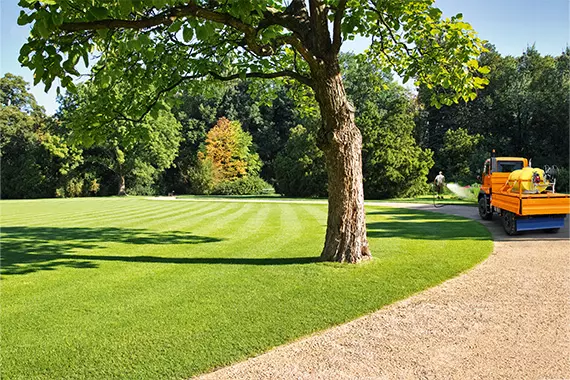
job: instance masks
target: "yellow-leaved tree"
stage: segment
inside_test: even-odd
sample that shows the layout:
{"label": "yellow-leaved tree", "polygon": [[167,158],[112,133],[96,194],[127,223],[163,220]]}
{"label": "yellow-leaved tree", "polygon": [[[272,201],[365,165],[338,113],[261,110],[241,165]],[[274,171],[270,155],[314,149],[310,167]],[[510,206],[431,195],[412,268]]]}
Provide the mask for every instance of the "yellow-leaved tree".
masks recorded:
{"label": "yellow-leaved tree", "polygon": [[252,150],[252,137],[249,133],[244,131],[238,121],[231,121],[222,116],[207,134],[205,142],[198,153],[198,165],[190,175],[190,182],[195,192],[200,193],[242,194],[247,193],[258,193],[262,188],[271,187],[259,178],[259,174],[262,164],[258,154]]}

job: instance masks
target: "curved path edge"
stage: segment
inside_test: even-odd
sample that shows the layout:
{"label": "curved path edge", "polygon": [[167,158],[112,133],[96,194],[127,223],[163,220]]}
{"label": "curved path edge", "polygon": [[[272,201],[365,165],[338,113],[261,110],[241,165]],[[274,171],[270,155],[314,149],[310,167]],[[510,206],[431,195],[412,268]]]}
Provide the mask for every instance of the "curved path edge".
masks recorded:
{"label": "curved path edge", "polygon": [[408,208],[445,213],[480,220],[490,230],[495,240],[494,251],[488,259],[470,270],[439,285],[350,322],[276,348],[264,354],[201,376],[200,379],[467,379],[570,379],[570,245],[568,225],[557,234],[534,232],[512,237],[506,236],[497,220],[486,222],[478,219],[477,208],[451,205],[436,209],[431,205],[400,203],[366,202],[370,206]]}

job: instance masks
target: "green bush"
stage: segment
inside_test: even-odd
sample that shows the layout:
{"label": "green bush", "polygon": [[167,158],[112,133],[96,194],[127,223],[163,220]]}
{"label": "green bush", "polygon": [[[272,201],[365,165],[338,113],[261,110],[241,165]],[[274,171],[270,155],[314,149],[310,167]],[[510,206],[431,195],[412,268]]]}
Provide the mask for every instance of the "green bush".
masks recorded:
{"label": "green bush", "polygon": [[273,192],[273,187],[258,176],[252,176],[250,177],[245,177],[221,182],[214,187],[212,194],[221,195],[259,195]]}
{"label": "green bush", "polygon": [[558,174],[556,180],[556,191],[558,192],[565,193],[569,193],[570,191],[570,179],[569,170],[568,168],[560,167],[558,170]]}
{"label": "green bush", "polygon": [[101,188],[100,178],[98,177],[96,173],[91,172],[81,173],[74,172],[68,175],[62,182],[62,185],[55,189],[55,196],[59,198],[70,197],[75,197],[94,196],[98,194]]}
{"label": "green bush", "polygon": [[192,194],[203,195],[207,195],[211,194],[214,188],[214,184],[215,168],[211,159],[205,159],[203,160],[197,160],[196,164],[192,166],[184,177],[189,185],[190,191]]}

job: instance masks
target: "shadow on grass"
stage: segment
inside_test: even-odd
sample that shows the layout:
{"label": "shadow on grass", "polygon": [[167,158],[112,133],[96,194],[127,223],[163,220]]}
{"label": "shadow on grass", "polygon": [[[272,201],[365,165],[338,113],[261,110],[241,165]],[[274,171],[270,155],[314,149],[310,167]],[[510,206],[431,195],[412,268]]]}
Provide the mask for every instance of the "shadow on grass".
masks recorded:
{"label": "shadow on grass", "polygon": [[430,240],[491,240],[491,236],[481,236],[481,232],[473,228],[473,224],[471,220],[444,214],[428,212],[424,212],[410,209],[386,209],[388,210],[370,212],[366,213],[370,220],[375,215],[387,216],[387,219],[379,222],[367,222],[368,238],[388,238],[395,237],[407,239]]}
{"label": "shadow on grass", "polygon": [[[102,228],[68,228],[46,227],[2,227],[1,232],[1,253],[0,262],[2,275],[31,273],[42,270],[53,270],[59,267],[88,268],[97,268],[96,264],[88,260],[112,260],[113,256],[102,256],[69,254],[79,249],[86,250],[101,248],[105,248],[108,243],[120,243],[140,245],[150,245],[180,244],[187,245],[209,243],[221,241],[221,239],[193,235],[187,232],[179,231],[158,232],[142,229]],[[143,257],[131,257],[125,256],[123,261],[145,261]],[[160,262],[169,258],[156,258],[148,257],[146,262]]]}

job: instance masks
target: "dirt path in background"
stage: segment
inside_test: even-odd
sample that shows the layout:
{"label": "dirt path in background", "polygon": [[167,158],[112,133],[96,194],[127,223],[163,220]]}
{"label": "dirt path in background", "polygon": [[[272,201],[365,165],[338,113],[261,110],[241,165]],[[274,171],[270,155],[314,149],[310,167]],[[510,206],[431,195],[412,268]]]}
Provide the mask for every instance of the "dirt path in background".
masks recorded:
{"label": "dirt path in background", "polygon": [[[527,233],[512,237],[505,235],[497,218],[490,222],[483,222],[493,234],[495,241],[494,252],[486,261],[466,273],[448,281],[441,285],[384,308],[367,316],[272,350],[262,355],[199,377],[203,379],[505,379],[570,379],[570,245],[568,225],[557,234]],[[367,202],[366,205],[419,209],[453,214],[479,220],[476,207],[451,206],[435,209],[430,205]]]}

